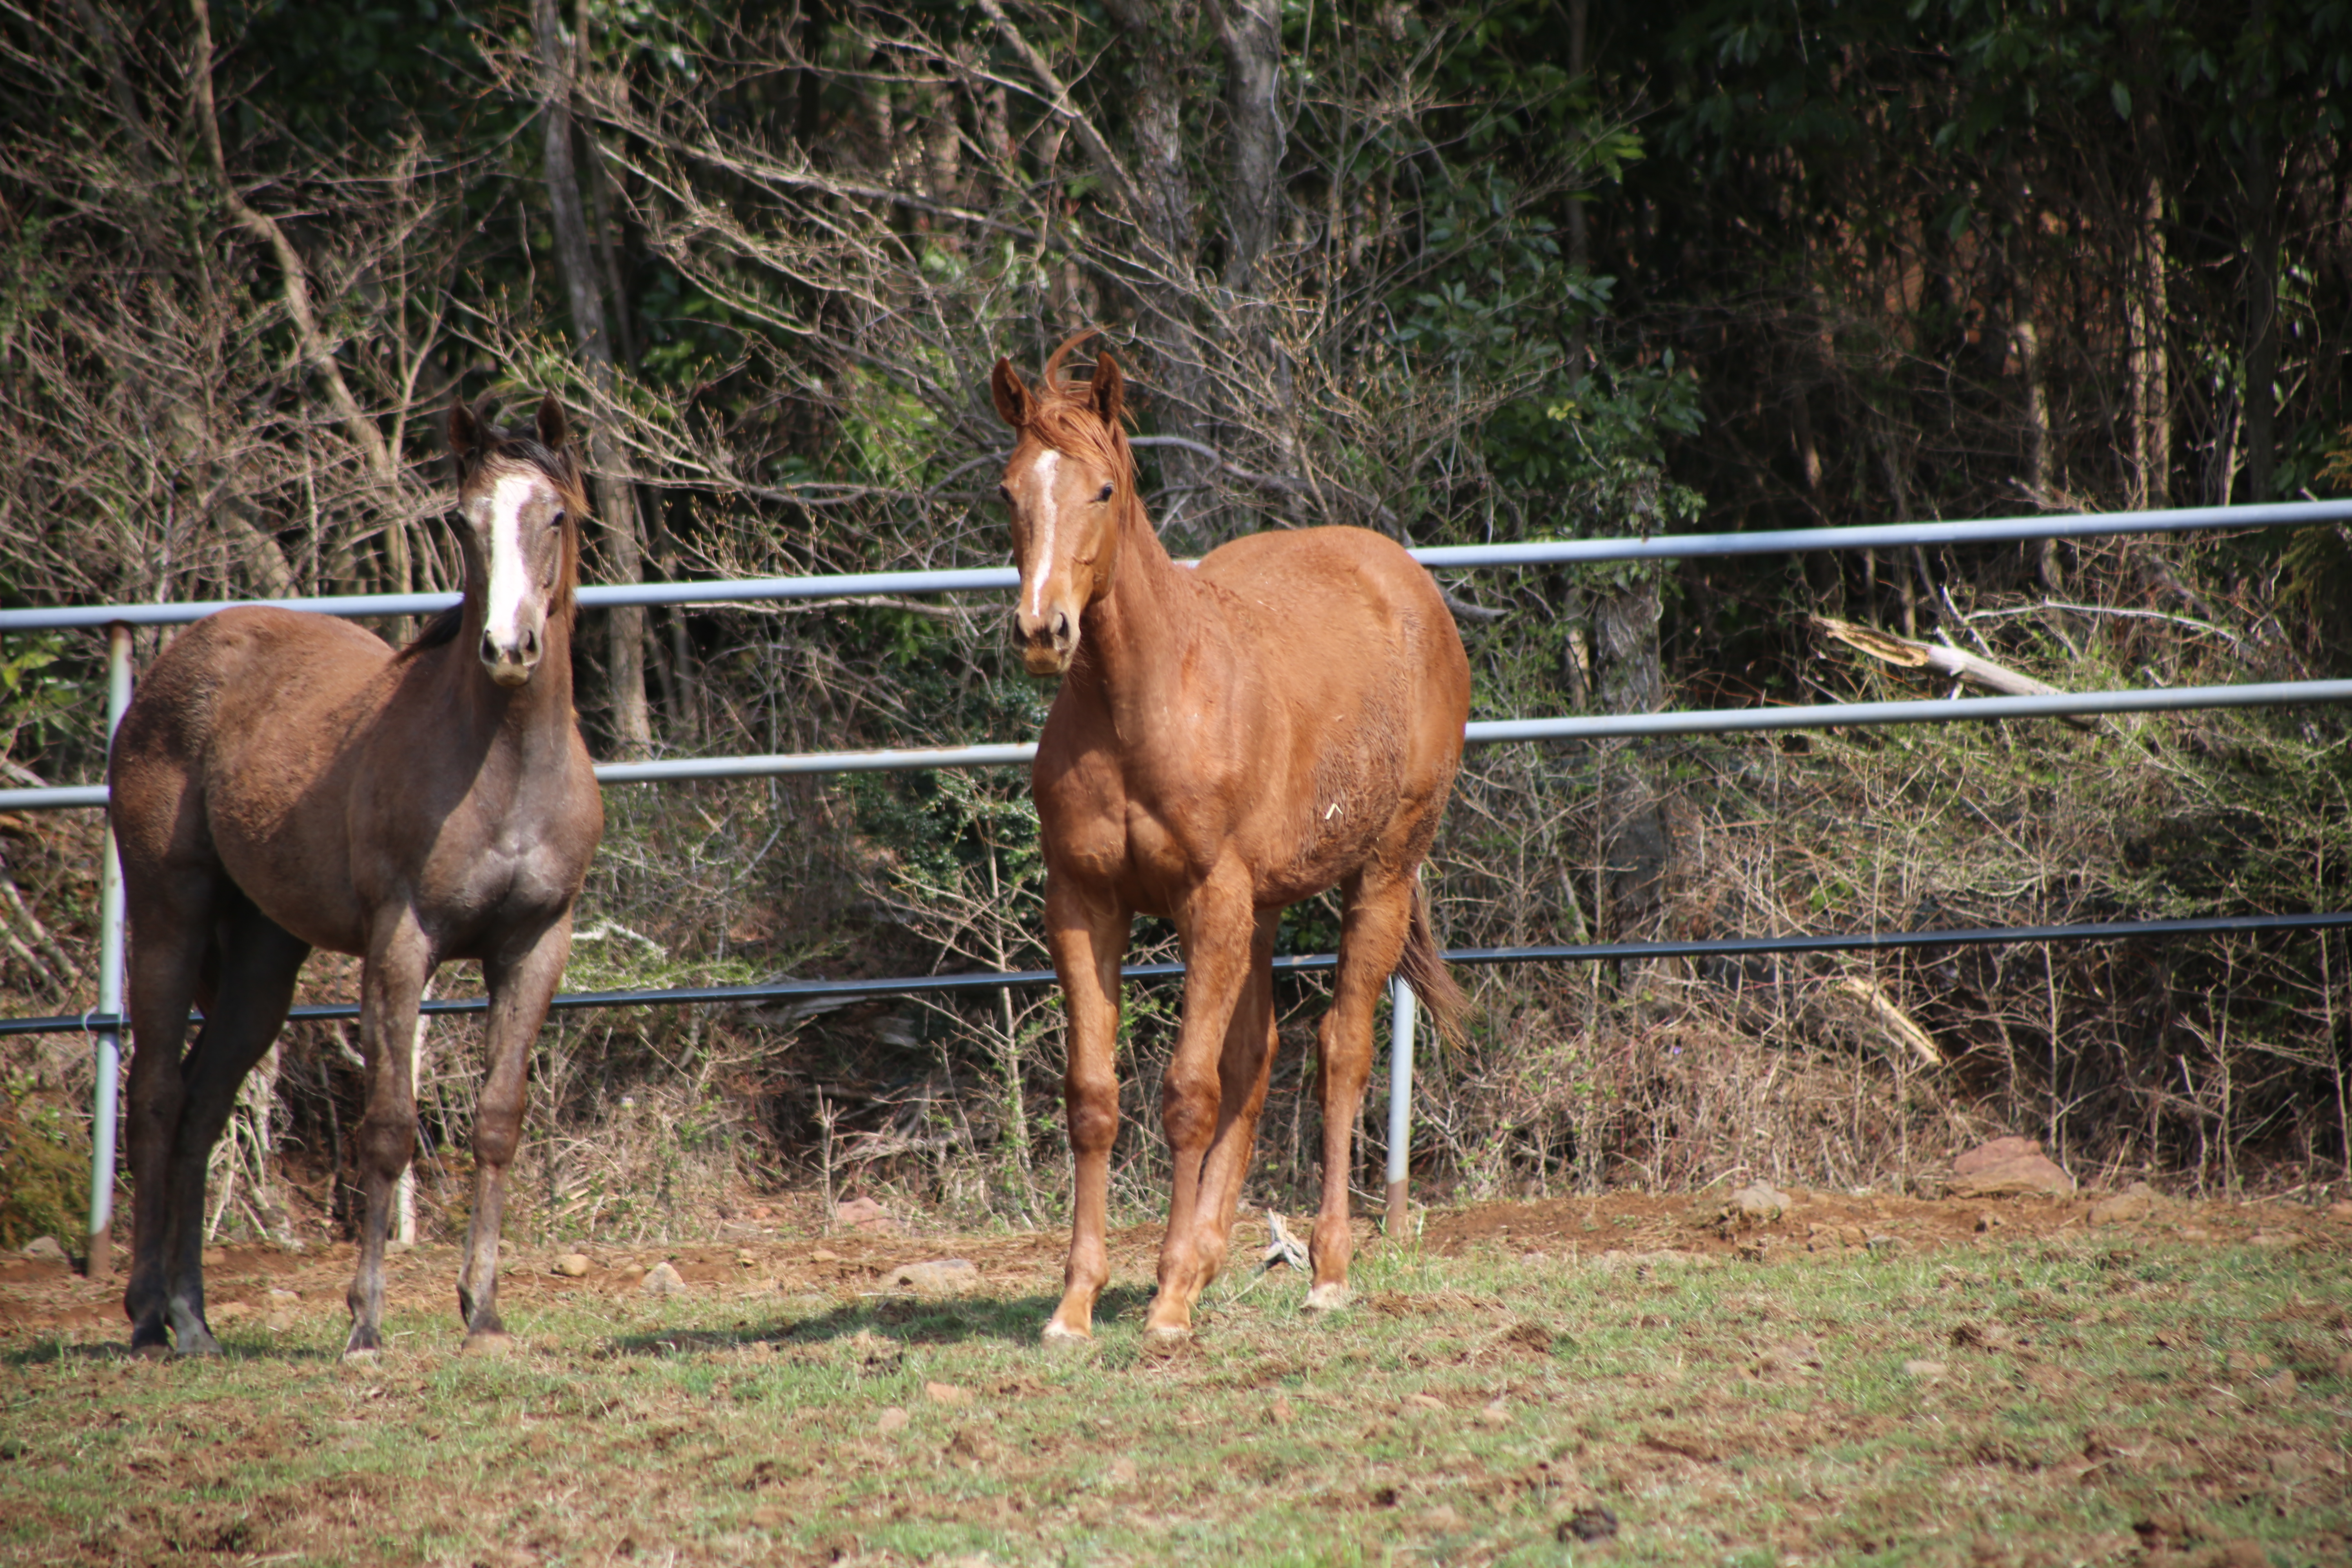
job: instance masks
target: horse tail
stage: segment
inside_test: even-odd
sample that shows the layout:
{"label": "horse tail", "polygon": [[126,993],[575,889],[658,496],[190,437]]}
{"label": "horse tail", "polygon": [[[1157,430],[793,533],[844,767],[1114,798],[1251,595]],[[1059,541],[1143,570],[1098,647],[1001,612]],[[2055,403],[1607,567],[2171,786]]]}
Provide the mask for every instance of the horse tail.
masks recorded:
{"label": "horse tail", "polygon": [[1429,1014],[1444,1039],[1458,1047],[1465,1044],[1461,1020],[1468,1006],[1468,998],[1452,975],[1432,931],[1423,890],[1415,883],[1408,935],[1396,969]]}

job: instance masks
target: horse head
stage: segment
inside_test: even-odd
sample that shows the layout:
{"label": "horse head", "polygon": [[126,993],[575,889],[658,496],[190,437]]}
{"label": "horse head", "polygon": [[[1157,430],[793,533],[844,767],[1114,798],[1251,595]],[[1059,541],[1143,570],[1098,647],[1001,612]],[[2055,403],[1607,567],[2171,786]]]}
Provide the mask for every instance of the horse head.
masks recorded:
{"label": "horse head", "polygon": [[1121,425],[1125,377],[1108,350],[1097,356],[1090,381],[1072,381],[1061,374],[1064,359],[1090,331],[1066,340],[1048,360],[1042,386],[1034,392],[1002,357],[991,375],[995,406],[1018,437],[999,489],[1010,510],[1014,557],[1022,580],[1013,622],[1026,668],[1033,676],[1066,674],[1078,650],[1084,610],[1110,591],[1125,511],[1136,502],[1133,458]]}
{"label": "horse head", "polygon": [[538,406],[532,435],[502,430],[494,423],[495,404],[487,397],[470,410],[461,400],[452,407],[447,433],[457,462],[468,600],[481,599],[482,616],[478,654],[492,679],[509,689],[526,686],[542,658],[550,616],[569,616],[577,570],[579,521],[586,510],[584,487],[561,403],[550,393]]}

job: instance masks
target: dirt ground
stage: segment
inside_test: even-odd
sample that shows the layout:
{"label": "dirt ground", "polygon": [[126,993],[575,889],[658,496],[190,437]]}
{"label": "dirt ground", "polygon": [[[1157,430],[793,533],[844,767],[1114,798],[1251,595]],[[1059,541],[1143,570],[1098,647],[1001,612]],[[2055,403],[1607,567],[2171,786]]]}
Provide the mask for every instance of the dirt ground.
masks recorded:
{"label": "dirt ground", "polygon": [[[1788,1212],[1771,1223],[1738,1225],[1724,1218],[1722,1196],[1632,1193],[1477,1205],[1423,1215],[1420,1245],[1444,1258],[1482,1250],[1607,1262],[1664,1253],[1827,1258],[1890,1248],[1927,1252],[2090,1232],[2216,1245],[2352,1247],[2352,1202],[2323,1209],[2287,1202],[2190,1202],[2157,1198],[2126,1218],[2099,1211],[2099,1195],[1927,1200],[1795,1190]],[[614,1296],[636,1292],[648,1268],[667,1260],[689,1287],[736,1284],[747,1293],[874,1289],[902,1266],[949,1256],[971,1259],[993,1289],[1047,1292],[1059,1285],[1066,1232],[946,1236],[915,1227],[821,1235],[797,1215],[730,1224],[727,1240],[695,1244],[579,1247],[589,1267],[576,1279],[554,1271],[553,1263],[574,1247],[509,1245],[501,1257],[501,1302],[519,1307],[584,1293]],[[269,1245],[233,1245],[205,1251],[207,1310],[216,1327],[248,1317],[276,1328],[327,1311],[341,1315],[354,1258],[349,1244],[289,1252]],[[128,1256],[118,1247],[114,1279],[91,1281],[61,1264],[13,1257],[0,1259],[0,1342],[63,1334],[84,1341],[123,1330],[121,1273]],[[457,1248],[427,1244],[394,1256],[387,1269],[392,1306],[453,1312]],[[1160,1227],[1147,1223],[1112,1235],[1114,1279],[1143,1285],[1151,1279]],[[1246,1214],[1235,1232],[1236,1258],[1262,1240],[1263,1221]],[[1383,1245],[1368,1221],[1359,1220],[1360,1248]]]}

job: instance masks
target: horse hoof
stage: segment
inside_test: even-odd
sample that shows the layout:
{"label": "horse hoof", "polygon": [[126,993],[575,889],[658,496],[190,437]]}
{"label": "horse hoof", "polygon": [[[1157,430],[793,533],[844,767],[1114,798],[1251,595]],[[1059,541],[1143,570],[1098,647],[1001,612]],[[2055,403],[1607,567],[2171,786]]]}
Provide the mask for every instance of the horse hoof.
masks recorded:
{"label": "horse hoof", "polygon": [[1302,1311],[1312,1313],[1337,1311],[1349,1306],[1353,1295],[1346,1283],[1328,1282],[1312,1286],[1302,1305]]}
{"label": "horse hoof", "polygon": [[1068,1352],[1089,1346],[1094,1342],[1090,1331],[1067,1326],[1057,1319],[1047,1321],[1041,1333],[1041,1343],[1049,1351]]}
{"label": "horse hoof", "polygon": [[171,1347],[166,1343],[159,1342],[150,1342],[133,1345],[131,1354],[136,1359],[157,1362],[167,1360],[172,1354]]}
{"label": "horse hoof", "polygon": [[481,1331],[467,1334],[461,1347],[461,1353],[489,1358],[500,1358],[511,1353],[516,1347],[512,1337],[503,1331]]}
{"label": "horse hoof", "polygon": [[1192,1342],[1194,1336],[1192,1329],[1186,1324],[1160,1324],[1146,1326],[1143,1341],[1145,1350],[1165,1353],[1179,1350]]}
{"label": "horse hoof", "polygon": [[217,1342],[208,1331],[201,1329],[181,1336],[176,1353],[182,1357],[214,1358],[221,1356],[223,1352]]}
{"label": "horse hoof", "polygon": [[347,1346],[342,1354],[341,1360],[346,1365],[371,1366],[382,1360],[382,1349],[374,1345]]}

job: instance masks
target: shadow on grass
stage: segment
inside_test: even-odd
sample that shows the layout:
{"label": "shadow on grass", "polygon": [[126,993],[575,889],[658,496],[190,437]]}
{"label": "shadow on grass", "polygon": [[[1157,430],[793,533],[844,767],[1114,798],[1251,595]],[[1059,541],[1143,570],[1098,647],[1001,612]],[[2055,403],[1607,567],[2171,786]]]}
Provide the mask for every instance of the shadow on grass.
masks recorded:
{"label": "shadow on grass", "polygon": [[15,1368],[87,1363],[127,1363],[151,1359],[161,1364],[191,1364],[341,1363],[341,1352],[310,1346],[280,1346],[224,1342],[217,1355],[185,1357],[176,1354],[152,1358],[134,1355],[127,1339],[92,1343],[69,1342],[59,1336],[48,1334],[21,1348],[0,1354],[0,1365]]}
{"label": "shadow on grass", "polygon": [[[885,1299],[840,1306],[814,1316],[771,1322],[765,1328],[744,1327],[719,1330],[673,1329],[614,1336],[603,1352],[610,1356],[656,1356],[733,1349],[758,1342],[780,1345],[814,1344],[869,1334],[907,1345],[950,1344],[988,1340],[1023,1345],[1036,1344],[1044,1324],[1060,1300],[1058,1295],[1031,1294],[1000,1298],[982,1296]],[[1150,1287],[1131,1285],[1106,1289],[1097,1309],[1097,1324],[1139,1311],[1154,1293]]]}

